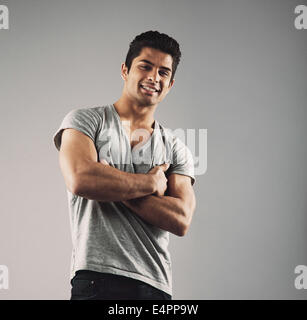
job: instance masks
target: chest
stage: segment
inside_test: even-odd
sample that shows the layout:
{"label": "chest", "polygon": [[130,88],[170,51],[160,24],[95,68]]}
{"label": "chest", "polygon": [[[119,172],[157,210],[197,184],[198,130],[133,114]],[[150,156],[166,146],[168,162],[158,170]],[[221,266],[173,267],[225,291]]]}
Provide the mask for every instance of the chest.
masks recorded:
{"label": "chest", "polygon": [[163,139],[159,128],[159,124],[155,122],[155,129],[151,128],[145,128],[130,126],[130,123],[126,123],[107,113],[105,116],[106,120],[100,131],[97,134],[95,144],[98,156],[98,161],[105,160],[112,166],[122,171],[134,173],[146,173],[155,166],[168,162],[170,163],[170,152],[169,143],[165,144],[168,140]]}
{"label": "chest", "polygon": [[122,135],[126,137],[129,142],[131,150],[134,148],[142,148],[151,138],[154,131],[154,129],[149,127],[136,127],[130,126],[130,124],[128,121],[127,123],[123,121],[122,124]]}
{"label": "chest", "polygon": [[154,163],[157,159],[155,146],[158,142],[153,135],[152,137],[153,129],[151,133],[150,131],[138,128],[136,129],[131,129],[122,127],[118,130],[110,128],[101,131],[97,137],[96,142],[96,149],[98,154],[99,162],[103,159],[107,161],[112,166],[123,171],[135,173],[147,173],[154,165]]}

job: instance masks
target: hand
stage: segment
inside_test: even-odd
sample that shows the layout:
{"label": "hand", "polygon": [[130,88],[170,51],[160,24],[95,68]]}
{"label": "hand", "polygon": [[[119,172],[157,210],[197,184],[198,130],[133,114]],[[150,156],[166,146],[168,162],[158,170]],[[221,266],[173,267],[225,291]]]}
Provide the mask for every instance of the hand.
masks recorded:
{"label": "hand", "polygon": [[153,194],[160,196],[162,196],[164,195],[167,188],[167,179],[165,175],[165,173],[169,167],[169,164],[164,164],[162,165],[156,166],[149,171],[148,174],[150,174],[153,176],[154,184],[155,187],[153,188],[156,190]]}
{"label": "hand", "polygon": [[109,163],[104,159],[100,159],[100,163],[107,165],[109,165]]}
{"label": "hand", "polygon": [[[168,169],[170,165],[168,164],[161,164],[163,165],[156,166],[150,170],[147,174],[151,174],[153,178],[154,184],[154,189],[156,190],[153,194],[157,195],[162,196],[164,195],[167,188],[167,179],[165,175],[165,173]],[[100,159],[100,162],[105,165],[109,165],[109,163],[104,159]],[[125,203],[126,202],[124,200],[123,203]]]}

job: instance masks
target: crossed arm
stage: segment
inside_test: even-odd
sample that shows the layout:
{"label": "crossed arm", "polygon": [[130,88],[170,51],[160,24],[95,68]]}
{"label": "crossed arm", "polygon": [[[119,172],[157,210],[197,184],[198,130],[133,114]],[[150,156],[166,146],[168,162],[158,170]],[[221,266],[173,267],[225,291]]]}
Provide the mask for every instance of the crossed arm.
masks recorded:
{"label": "crossed arm", "polygon": [[192,217],[196,204],[194,191],[191,184],[191,179],[190,177],[178,174],[171,174],[168,178],[168,186],[166,195],[162,196],[150,195],[130,200],[124,201],[122,202],[148,222],[172,233],[179,236],[183,236],[186,234],[192,219]]}
{"label": "crossed arm", "polygon": [[59,157],[61,168],[67,188],[73,193],[86,198],[101,201],[121,201],[132,210],[146,221],[160,228],[180,236],[185,235],[189,227],[195,207],[195,196],[190,177],[178,174],[173,174],[169,175],[167,183],[167,190],[164,196],[155,195],[156,191],[154,182],[153,175],[149,174],[136,174],[124,172],[110,166],[97,162],[97,152],[92,140],[84,134],[77,130],[73,129],[65,129],[62,135],[62,142]]}

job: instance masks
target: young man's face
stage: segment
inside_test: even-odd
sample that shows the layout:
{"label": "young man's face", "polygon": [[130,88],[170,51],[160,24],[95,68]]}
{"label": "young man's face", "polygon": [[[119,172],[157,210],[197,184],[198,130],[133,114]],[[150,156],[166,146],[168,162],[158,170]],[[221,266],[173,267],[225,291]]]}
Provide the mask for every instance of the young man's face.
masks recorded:
{"label": "young man's face", "polygon": [[172,63],[173,61],[172,56],[157,49],[146,47],[144,47],[140,53],[140,55],[133,59],[129,73],[124,63],[122,66],[122,76],[125,81],[124,91],[127,96],[132,100],[143,106],[151,106],[156,105],[161,102],[170,90],[174,82],[174,78],[171,83],[170,81],[172,73]]}

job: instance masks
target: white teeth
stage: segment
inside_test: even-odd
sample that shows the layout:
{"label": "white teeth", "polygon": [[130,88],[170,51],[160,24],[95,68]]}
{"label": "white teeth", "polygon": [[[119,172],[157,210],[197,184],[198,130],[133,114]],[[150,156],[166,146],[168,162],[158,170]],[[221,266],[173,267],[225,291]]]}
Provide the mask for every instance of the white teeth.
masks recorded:
{"label": "white teeth", "polygon": [[142,85],[143,88],[147,90],[152,92],[156,92],[158,90],[148,87]]}

